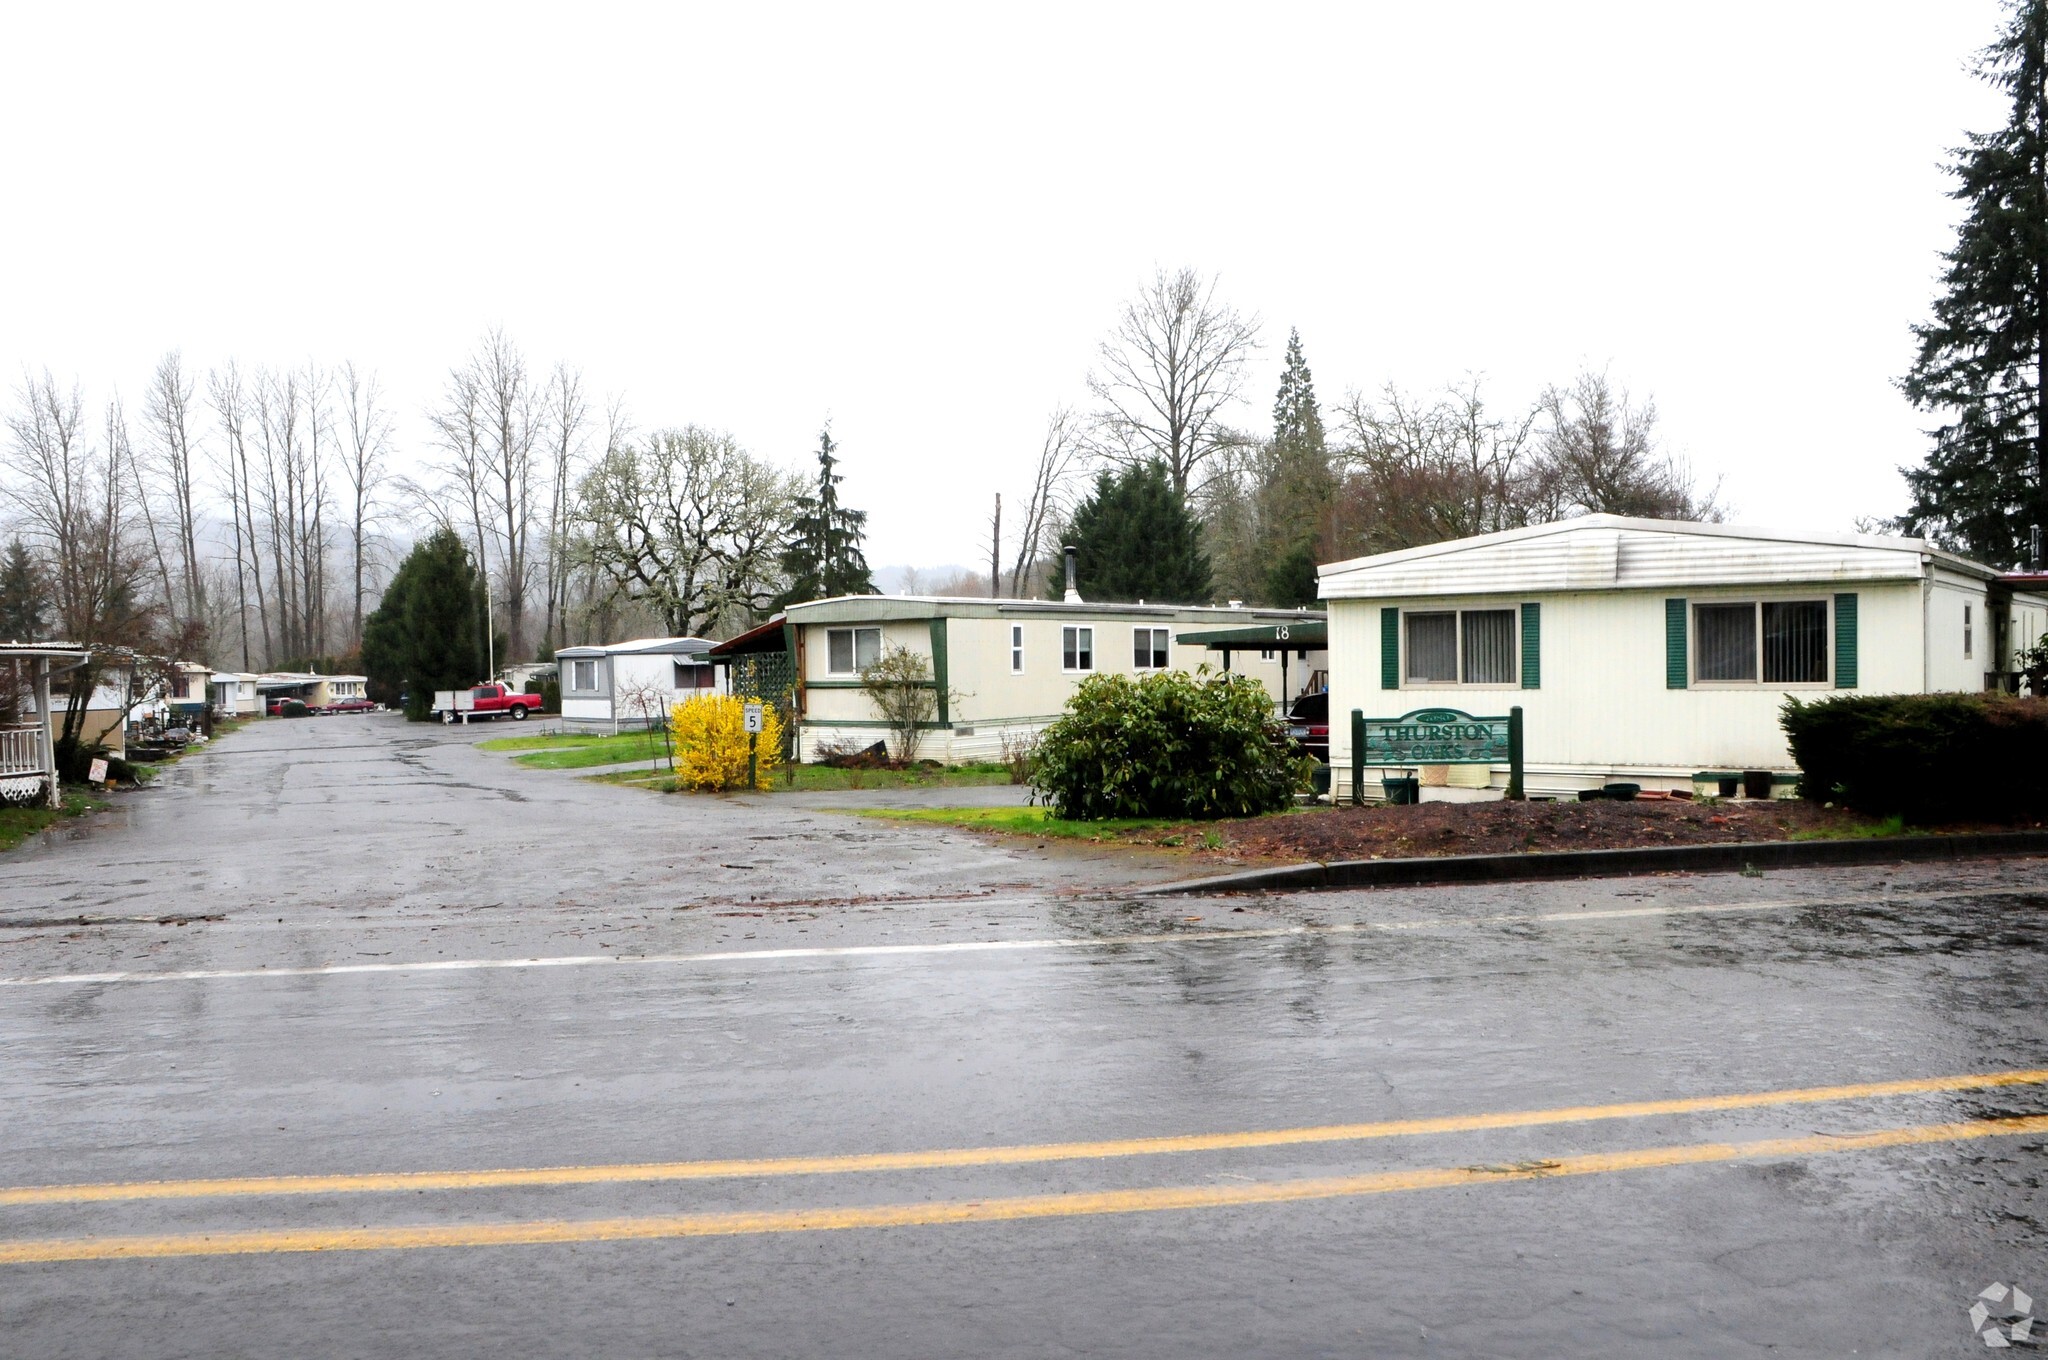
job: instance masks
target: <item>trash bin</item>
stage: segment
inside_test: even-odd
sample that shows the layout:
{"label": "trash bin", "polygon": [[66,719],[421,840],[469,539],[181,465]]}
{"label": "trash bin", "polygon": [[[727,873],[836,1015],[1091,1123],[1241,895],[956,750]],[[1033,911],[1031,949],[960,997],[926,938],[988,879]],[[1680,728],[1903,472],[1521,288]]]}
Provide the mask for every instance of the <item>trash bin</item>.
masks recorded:
{"label": "trash bin", "polygon": [[1317,797],[1329,796],[1332,782],[1332,769],[1328,763],[1318,763],[1313,769],[1311,777],[1311,791]]}
{"label": "trash bin", "polygon": [[1768,771],[1747,770],[1742,773],[1744,798],[1769,800],[1772,796],[1772,774]]}
{"label": "trash bin", "polygon": [[1741,782],[1738,778],[1723,778],[1718,780],[1718,796],[1724,799],[1733,799],[1739,795]]}
{"label": "trash bin", "polygon": [[1390,804],[1411,805],[1419,803],[1419,778],[1410,777],[1388,777],[1381,780],[1386,803]]}

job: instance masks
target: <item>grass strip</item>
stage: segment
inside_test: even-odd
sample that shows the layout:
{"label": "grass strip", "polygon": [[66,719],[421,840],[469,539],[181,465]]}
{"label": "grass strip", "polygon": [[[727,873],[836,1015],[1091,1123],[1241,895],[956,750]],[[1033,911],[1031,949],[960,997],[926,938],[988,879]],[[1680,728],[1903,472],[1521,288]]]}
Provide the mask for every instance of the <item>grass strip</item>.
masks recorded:
{"label": "grass strip", "polygon": [[1039,806],[1013,807],[936,809],[878,809],[844,808],[831,810],[876,818],[958,827],[965,829],[1041,837],[1094,840],[1115,840],[1125,832],[1154,831],[1178,824],[1168,819],[1063,819],[1052,817],[1046,808]]}
{"label": "grass strip", "polygon": [[51,826],[63,821],[106,809],[109,805],[106,801],[76,788],[67,788],[62,791],[61,808],[51,809],[39,803],[33,807],[0,803],[0,853],[9,850]]}

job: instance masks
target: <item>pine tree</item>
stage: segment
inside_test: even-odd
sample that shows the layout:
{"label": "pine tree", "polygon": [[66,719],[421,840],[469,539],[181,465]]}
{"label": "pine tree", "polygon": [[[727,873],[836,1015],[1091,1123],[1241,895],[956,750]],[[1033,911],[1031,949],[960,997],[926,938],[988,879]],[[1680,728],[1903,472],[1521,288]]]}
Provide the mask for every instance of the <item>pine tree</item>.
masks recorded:
{"label": "pine tree", "polygon": [[[1205,604],[1211,595],[1211,565],[1201,546],[1199,524],[1172,483],[1164,464],[1155,461],[1119,472],[1100,472],[1092,492],[1073,510],[1066,541],[1077,549],[1078,586],[1084,597],[1094,601]],[[1064,572],[1055,570],[1049,591],[1050,598],[1061,598],[1065,587]]]}
{"label": "pine tree", "polygon": [[1297,545],[1276,561],[1267,573],[1264,585],[1264,599],[1275,608],[1299,608],[1316,606],[1319,599],[1319,583],[1316,555],[1311,545],[1305,542]]}
{"label": "pine tree", "polygon": [[2008,28],[1980,57],[1979,74],[2013,101],[2009,124],[1994,133],[1971,135],[1954,153],[1952,197],[1969,206],[1954,247],[1945,254],[1944,294],[1934,305],[1932,321],[1914,328],[1920,352],[1900,387],[1918,408],[1945,416],[1923,467],[1904,470],[1913,504],[1897,524],[1991,563],[2010,564],[2025,557],[2029,525],[2048,527],[2048,420],[2043,420],[2043,392],[2048,389],[2048,342],[2044,342],[2044,292],[2048,292],[2048,0],[2016,0]]}
{"label": "pine tree", "polygon": [[396,571],[376,611],[364,622],[363,663],[374,690],[403,689],[408,717],[423,718],[431,708],[434,691],[469,687],[483,677],[487,666],[483,581],[459,535],[443,527],[416,546]]}
{"label": "pine tree", "polygon": [[1300,595],[1299,558],[1313,563],[1321,539],[1324,522],[1336,490],[1311,374],[1304,357],[1298,331],[1291,331],[1274,409],[1274,434],[1266,453],[1257,497],[1261,559],[1272,564],[1265,593],[1271,604],[1287,606],[1313,602],[1314,597],[1282,599],[1273,593],[1279,564],[1298,559],[1288,579],[1291,597]]}
{"label": "pine tree", "polygon": [[846,595],[873,594],[875,590],[862,548],[866,512],[840,507],[837,490],[842,477],[835,472],[835,446],[827,426],[820,436],[817,492],[799,498],[781,563],[789,583],[774,605],[779,609],[794,603]]}
{"label": "pine tree", "polygon": [[0,641],[42,641],[50,618],[50,600],[40,572],[26,545],[17,537],[8,546],[4,563],[0,565]]}

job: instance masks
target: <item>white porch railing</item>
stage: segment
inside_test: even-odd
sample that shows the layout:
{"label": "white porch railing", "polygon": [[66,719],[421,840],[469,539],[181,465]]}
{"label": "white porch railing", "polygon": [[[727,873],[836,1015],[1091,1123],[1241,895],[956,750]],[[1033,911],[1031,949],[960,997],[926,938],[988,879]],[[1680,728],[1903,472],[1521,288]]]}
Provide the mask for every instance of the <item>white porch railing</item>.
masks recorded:
{"label": "white porch railing", "polygon": [[28,774],[41,775],[43,767],[39,727],[0,727],[0,776]]}

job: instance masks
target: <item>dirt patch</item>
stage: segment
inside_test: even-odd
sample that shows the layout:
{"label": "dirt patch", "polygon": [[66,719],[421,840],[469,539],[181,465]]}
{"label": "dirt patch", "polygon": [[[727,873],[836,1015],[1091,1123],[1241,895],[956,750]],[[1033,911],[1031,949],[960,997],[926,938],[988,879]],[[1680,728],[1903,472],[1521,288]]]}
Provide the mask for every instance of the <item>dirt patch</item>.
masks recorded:
{"label": "dirt patch", "polygon": [[1206,851],[1246,860],[1289,862],[1557,851],[1788,840],[1800,835],[1845,836],[1868,835],[1881,829],[1872,819],[1842,810],[1787,800],[1699,803],[1680,800],[1602,801],[1582,803],[1490,802],[1320,808],[1269,817],[1126,836],[1126,840],[1203,845],[1202,832],[1214,832]]}

